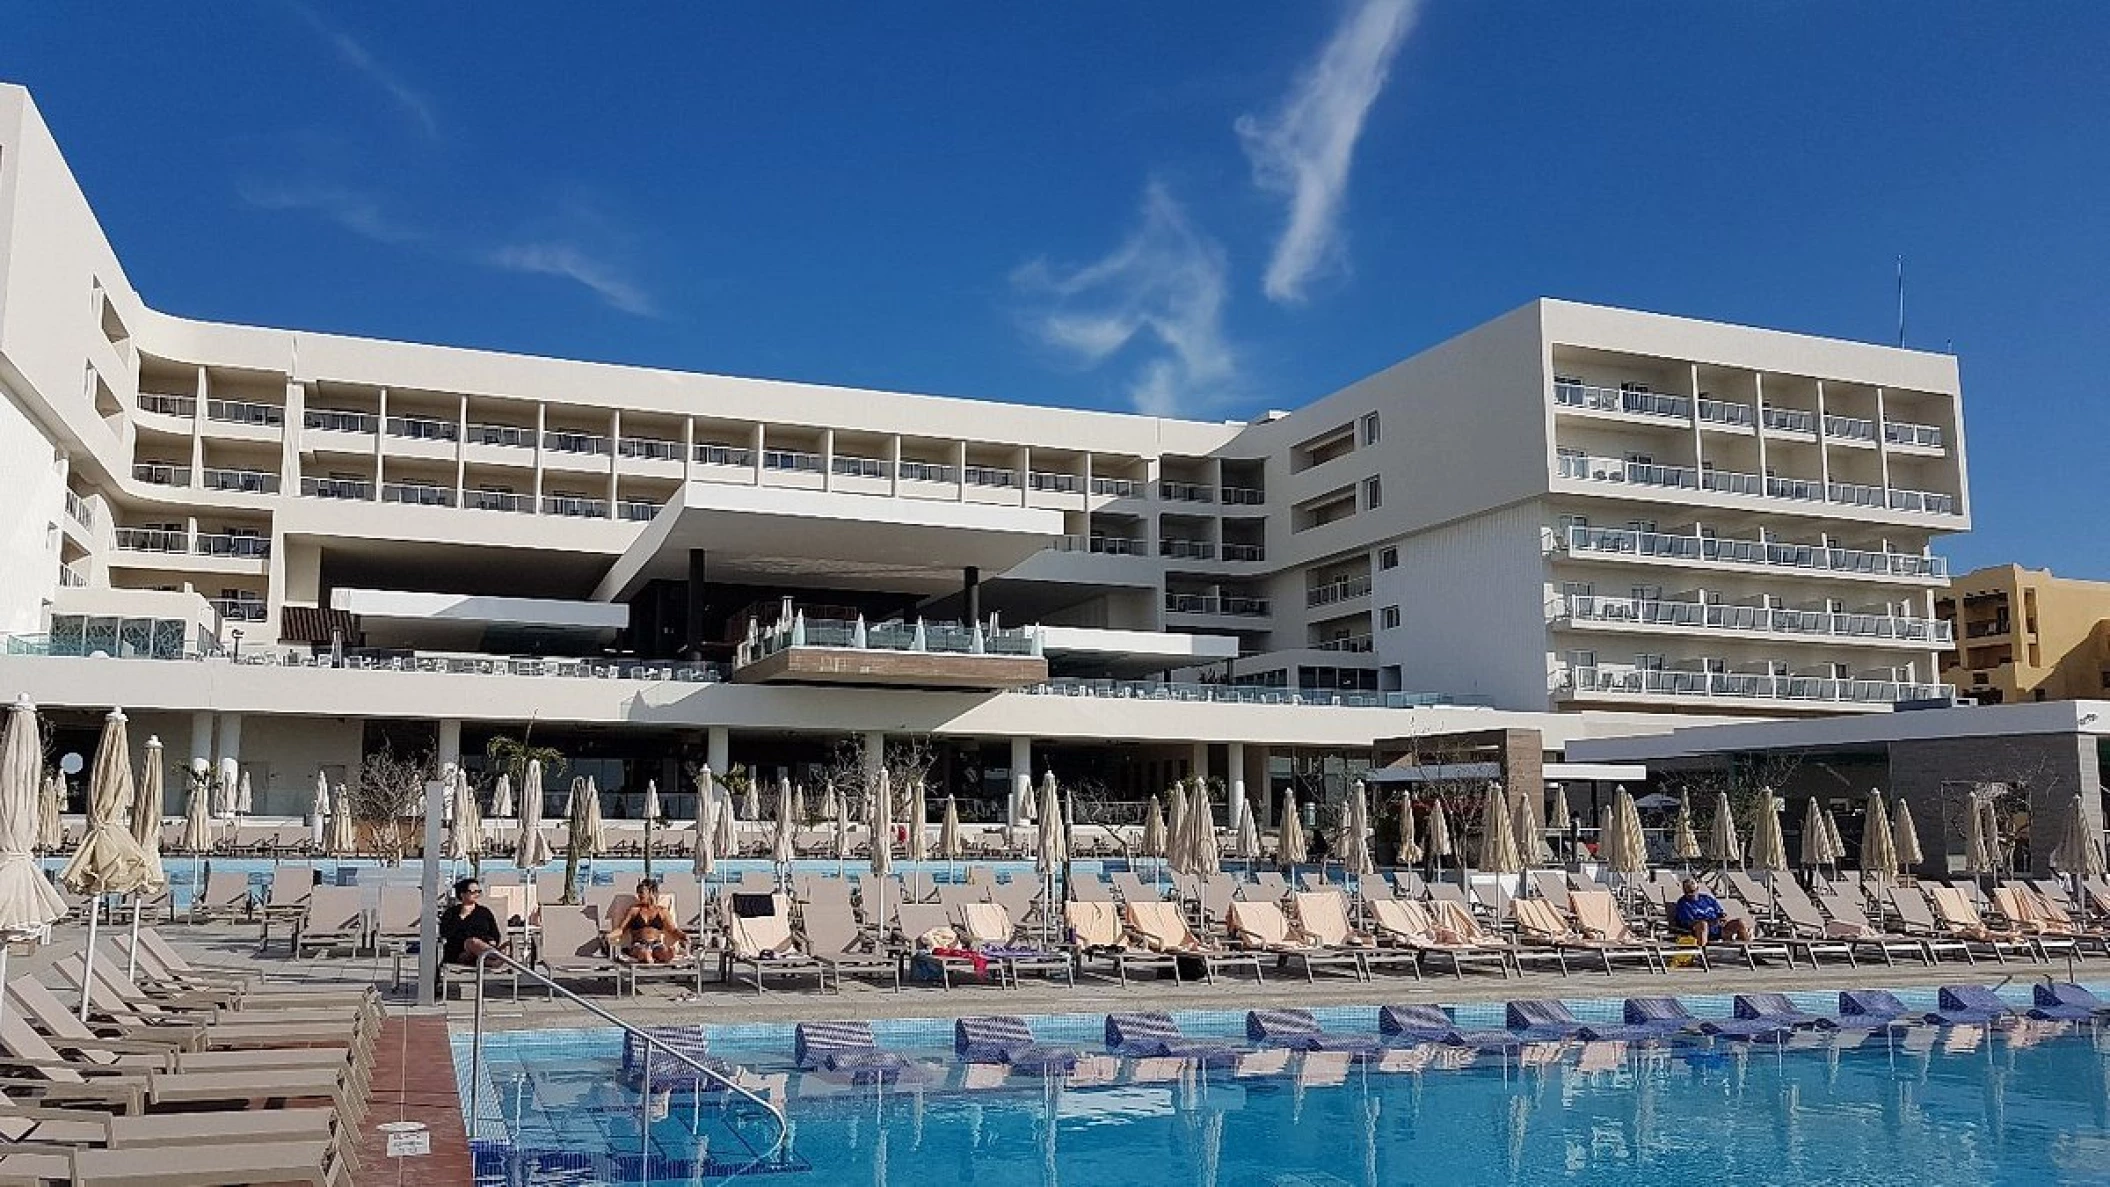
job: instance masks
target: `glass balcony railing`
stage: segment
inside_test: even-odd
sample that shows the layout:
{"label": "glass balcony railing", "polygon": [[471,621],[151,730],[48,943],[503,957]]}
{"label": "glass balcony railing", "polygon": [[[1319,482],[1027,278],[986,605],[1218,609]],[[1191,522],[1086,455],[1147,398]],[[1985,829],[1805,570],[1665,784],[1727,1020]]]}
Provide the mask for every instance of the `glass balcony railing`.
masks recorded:
{"label": "glass balcony railing", "polygon": [[1236,617],[1267,617],[1271,611],[1269,599],[1256,597],[1168,593],[1164,597],[1164,609],[1170,613]]}
{"label": "glass balcony railing", "polygon": [[1643,389],[1602,387],[1573,382],[1555,381],[1555,401],[1560,406],[1589,410],[1683,419],[1689,416],[1691,404],[1687,397]]}
{"label": "glass balcony railing", "polygon": [[1137,480],[1111,477],[1094,477],[1091,481],[1091,492],[1096,495],[1119,497],[1136,497],[1140,495],[1145,484]]}
{"label": "glass balcony railing", "polygon": [[683,447],[680,441],[626,436],[619,440],[619,453],[621,457],[681,462],[683,458]]}
{"label": "glass balcony railing", "polygon": [[1181,559],[1203,560],[1214,559],[1216,552],[1215,546],[1207,540],[1162,537],[1159,542],[1159,552],[1162,557]]}
{"label": "glass balcony railing", "polygon": [[271,472],[245,469],[208,467],[202,471],[201,484],[204,489],[256,494],[276,494],[280,488],[280,475]]}
{"label": "glass balcony railing", "polygon": [[1018,475],[1016,471],[1006,468],[975,465],[969,465],[964,468],[964,478],[967,485],[1004,488],[1012,488],[1018,486]]}
{"label": "glass balcony railing", "polygon": [[304,412],[305,428],[322,431],[370,434],[375,431],[376,417],[368,413],[353,411],[326,409],[309,409]]}
{"label": "glass balcony railing", "polygon": [[153,485],[176,487],[189,486],[190,474],[189,468],[165,463],[137,463],[132,466],[132,476],[137,481]]}
{"label": "glass balcony railing", "polygon": [[763,454],[763,467],[767,470],[786,472],[799,472],[820,474],[823,470],[822,455],[818,453],[779,449],[764,449]]}
{"label": "glass balcony railing", "polygon": [[463,505],[466,509],[518,513],[531,513],[535,506],[533,496],[509,491],[478,490],[463,492]]}
{"label": "glass balcony railing", "polygon": [[882,480],[886,478],[887,462],[881,458],[841,454],[836,454],[830,460],[830,471],[837,476],[865,478]]}
{"label": "glass balcony railing", "polygon": [[455,491],[451,488],[427,483],[389,483],[382,486],[382,501],[390,503],[423,506],[452,507],[456,505]]}
{"label": "glass balcony railing", "polygon": [[194,538],[192,550],[197,555],[243,559],[267,559],[271,554],[271,543],[268,536],[240,532],[202,533]]}
{"label": "glass balcony railing", "polygon": [[1230,486],[1219,487],[1220,503],[1229,506],[1258,506],[1265,503],[1265,492],[1258,488]]}
{"label": "glass balcony railing", "polygon": [[353,479],[318,478],[302,478],[301,495],[308,497],[341,500],[370,500],[373,496],[373,485],[369,481]]}
{"label": "glass balcony railing", "polygon": [[1944,493],[1891,489],[1880,498],[1869,495],[1882,489],[1842,483],[1822,484],[1812,480],[1748,474],[1709,468],[1698,469],[1562,452],[1557,458],[1555,472],[1558,478],[1682,489],[1704,489],[1726,493],[1853,506],[1887,506],[1892,510],[1948,514],[1957,514],[1956,497]]}
{"label": "glass balcony railing", "polygon": [[406,439],[451,442],[457,440],[460,434],[460,427],[457,421],[417,416],[388,416],[386,420],[385,428],[388,435]]}
{"label": "glass balcony railing", "polygon": [[1874,705],[1950,699],[1956,692],[1951,685],[1842,678],[1714,672],[1680,669],[1586,667],[1568,669],[1561,674],[1559,688],[1570,698],[1600,695],[1746,700],[1753,699]]}
{"label": "glass balcony railing", "polygon": [[1940,449],[1944,447],[1944,432],[1939,426],[1895,421],[1886,421],[1883,426],[1884,439],[1891,444],[1923,448]]}
{"label": "glass balcony railing", "polygon": [[953,465],[905,460],[897,464],[897,473],[900,480],[951,485],[957,483],[957,470]]}
{"label": "glass balcony railing", "polygon": [[471,423],[468,428],[467,444],[526,449],[535,449],[537,440],[536,430],[531,427],[488,423]]}
{"label": "glass balcony railing", "polygon": [[1307,607],[1323,606],[1366,596],[1371,592],[1372,582],[1370,576],[1357,576],[1322,583],[1307,590]]}
{"label": "glass balcony railing", "polygon": [[1225,542],[1221,548],[1222,557],[1225,561],[1238,562],[1260,562],[1265,560],[1265,546],[1260,544],[1236,543]]}
{"label": "glass balcony railing", "polygon": [[1828,414],[1823,419],[1825,434],[1828,438],[1874,442],[1877,438],[1877,427],[1874,421],[1867,419]]}
{"label": "glass balcony railing", "polygon": [[1703,563],[1836,573],[1845,575],[1895,577],[1946,581],[1950,572],[1945,558],[1931,556],[1769,541],[1729,539],[1706,536],[1571,526],[1563,542],[1572,555],[1632,556],[1698,564]]}
{"label": "glass balcony railing", "polygon": [[609,518],[610,508],[608,500],[573,496],[560,495],[545,497],[542,501],[543,514],[577,518]]}
{"label": "glass balcony railing", "polygon": [[1435,707],[1487,708],[1486,699],[1425,692],[1362,692],[1343,690],[1299,689],[1265,685],[1242,685],[1064,678],[1018,690],[1030,695],[1214,703],[1320,706],[1343,708],[1400,709]]}
{"label": "glass balcony railing", "polygon": [[1215,502],[1215,491],[1206,484],[1187,482],[1164,481],[1159,483],[1159,495],[1161,499],[1169,501],[1206,503]]}
{"label": "glass balcony railing", "polygon": [[752,449],[715,443],[700,443],[695,446],[695,461],[700,464],[747,468],[752,468],[754,461],[754,453]]}
{"label": "glass balcony railing", "polygon": [[246,401],[208,400],[206,418],[210,421],[268,427],[282,425],[284,409],[277,405]]}
{"label": "glass balcony railing", "polygon": [[208,600],[210,604],[224,622],[263,622],[268,613],[267,603],[260,599],[242,599],[221,598]]}
{"label": "glass balcony railing", "polygon": [[1850,613],[1656,599],[1575,595],[1561,599],[1555,617],[1572,622],[1660,627],[1741,634],[1757,634],[1879,641],[1922,646],[1946,647],[1954,642],[1953,627],[1948,621],[1865,613]]}
{"label": "glass balcony railing", "polygon": [[588,432],[566,430],[546,431],[543,435],[543,446],[546,451],[562,453],[594,455],[605,455],[610,453],[610,443],[606,436]]}
{"label": "glass balcony railing", "polygon": [[630,522],[650,522],[665,505],[661,503],[639,500],[622,500],[617,503],[617,519]]}
{"label": "glass balcony railing", "polygon": [[196,397],[158,394],[141,392],[138,398],[138,407],[143,412],[185,419],[194,418],[196,410]]}

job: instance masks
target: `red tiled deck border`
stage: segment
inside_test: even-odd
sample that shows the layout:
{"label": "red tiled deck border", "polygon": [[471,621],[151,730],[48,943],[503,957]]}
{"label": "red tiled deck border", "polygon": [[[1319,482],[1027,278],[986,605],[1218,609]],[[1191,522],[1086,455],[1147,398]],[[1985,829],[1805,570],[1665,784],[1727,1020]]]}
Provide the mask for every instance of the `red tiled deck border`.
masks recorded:
{"label": "red tiled deck border", "polygon": [[[365,1128],[358,1143],[360,1169],[355,1178],[356,1187],[472,1187],[474,1176],[445,1020],[438,1016],[394,1016],[387,1018],[377,1038]],[[424,1121],[431,1135],[431,1154],[422,1157],[392,1158],[387,1155],[387,1135],[377,1126],[394,1120]]]}

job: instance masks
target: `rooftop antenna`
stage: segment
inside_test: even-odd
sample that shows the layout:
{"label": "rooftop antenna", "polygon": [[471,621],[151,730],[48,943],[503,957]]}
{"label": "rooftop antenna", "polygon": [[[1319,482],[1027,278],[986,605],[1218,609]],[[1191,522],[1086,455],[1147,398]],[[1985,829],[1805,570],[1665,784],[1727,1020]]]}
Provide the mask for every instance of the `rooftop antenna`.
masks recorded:
{"label": "rooftop antenna", "polygon": [[1905,344],[1906,324],[1905,277],[1903,257],[1900,253],[1897,257],[1897,346],[1903,348]]}

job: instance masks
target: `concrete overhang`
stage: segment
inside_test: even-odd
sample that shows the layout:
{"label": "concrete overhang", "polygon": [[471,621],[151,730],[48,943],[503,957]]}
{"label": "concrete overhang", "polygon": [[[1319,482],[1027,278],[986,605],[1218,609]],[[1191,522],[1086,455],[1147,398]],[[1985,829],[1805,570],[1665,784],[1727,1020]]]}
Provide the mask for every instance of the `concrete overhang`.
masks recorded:
{"label": "concrete overhang", "polygon": [[703,551],[712,581],[796,587],[861,588],[930,593],[958,588],[964,568],[975,567],[990,575],[1001,573],[1041,550],[1064,529],[1062,512],[1014,505],[894,498],[816,490],[687,483],[612,566],[593,594],[597,600],[626,600],[649,580],[685,578],[691,550]]}
{"label": "concrete overhang", "polygon": [[603,644],[628,625],[629,611],[626,605],[586,601],[449,594],[352,588],[332,590],[330,608],[354,614],[369,636],[385,636],[384,645],[444,646],[472,644],[491,639],[562,640],[581,645]]}
{"label": "concrete overhang", "polygon": [[1237,637],[1187,633],[1057,626],[1042,626],[1042,653],[1074,674],[1086,670],[1111,676],[1143,674],[1201,666],[1238,658]]}

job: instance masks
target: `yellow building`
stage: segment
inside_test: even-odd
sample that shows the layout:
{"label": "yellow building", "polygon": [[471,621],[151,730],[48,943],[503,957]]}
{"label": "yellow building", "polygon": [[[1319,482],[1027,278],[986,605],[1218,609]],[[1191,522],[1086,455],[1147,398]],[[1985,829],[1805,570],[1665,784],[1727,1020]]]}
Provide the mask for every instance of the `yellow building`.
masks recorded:
{"label": "yellow building", "polygon": [[2030,570],[2014,564],[1986,567],[1957,577],[1935,603],[1937,617],[1954,623],[1955,649],[1948,657],[1942,680],[1956,685],[1960,693],[1984,703],[2101,698],[2110,690],[2110,582],[2057,578],[2047,570]]}

